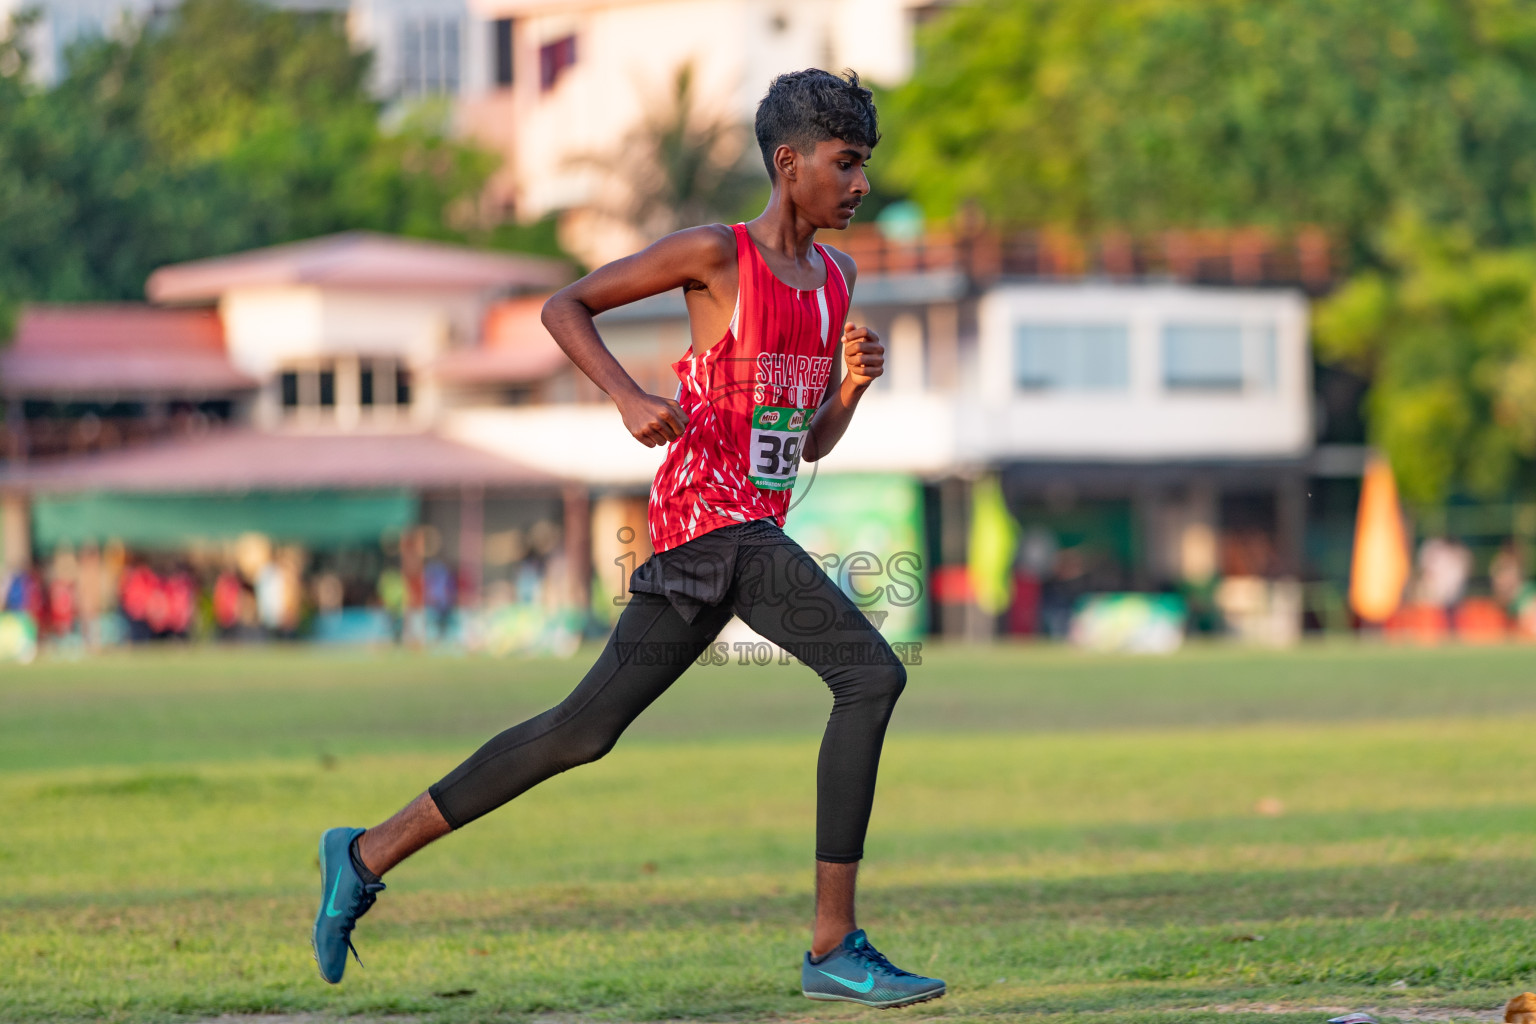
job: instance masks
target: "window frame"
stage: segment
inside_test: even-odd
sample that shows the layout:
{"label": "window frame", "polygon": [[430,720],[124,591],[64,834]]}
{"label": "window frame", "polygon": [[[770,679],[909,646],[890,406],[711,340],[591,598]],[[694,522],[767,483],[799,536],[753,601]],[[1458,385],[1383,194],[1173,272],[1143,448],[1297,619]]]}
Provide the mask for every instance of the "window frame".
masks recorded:
{"label": "window frame", "polygon": [[509,89],[515,86],[516,79],[515,28],[516,18],[498,18],[491,21],[491,54],[492,86],[502,89]]}
{"label": "window frame", "polygon": [[[289,360],[279,366],[272,379],[274,403],[279,421],[288,424],[320,423],[345,427],[387,424],[410,415],[415,398],[415,382],[406,361],[397,355],[347,354]],[[369,401],[364,398],[364,379],[369,379]],[[326,377],[330,378],[328,403]]]}
{"label": "window frame", "polygon": [[[1173,395],[1237,395],[1275,393],[1279,386],[1279,325],[1272,320],[1244,318],[1189,318],[1169,317],[1158,324],[1158,383],[1162,393]],[[1225,331],[1236,341],[1236,376],[1223,378],[1213,374],[1200,378],[1192,376],[1176,380],[1171,376],[1170,359],[1174,331],[1197,332]]]}
{"label": "window frame", "polygon": [[[1012,325],[1012,371],[1010,385],[1014,394],[1037,395],[1107,396],[1128,394],[1132,386],[1132,324],[1126,320],[1051,318],[1014,318]],[[1057,338],[1042,337],[1036,340],[1045,344],[1073,344],[1078,350],[1058,359],[1054,369],[1068,368],[1054,381],[1044,379],[1026,380],[1025,349],[1029,341],[1025,334],[1032,331],[1045,335],[1056,334]],[[1090,360],[1086,347],[1108,341],[1118,347],[1118,365],[1112,381],[1094,381],[1091,374],[1082,372]]]}

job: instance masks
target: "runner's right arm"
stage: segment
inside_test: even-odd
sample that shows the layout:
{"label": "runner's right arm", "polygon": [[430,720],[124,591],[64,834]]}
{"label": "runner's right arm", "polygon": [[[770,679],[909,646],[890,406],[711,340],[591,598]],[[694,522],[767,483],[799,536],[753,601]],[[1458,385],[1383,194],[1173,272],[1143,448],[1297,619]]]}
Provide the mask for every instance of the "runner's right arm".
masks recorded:
{"label": "runner's right arm", "polygon": [[687,418],[677,401],[649,394],[642,390],[603,343],[593,317],[609,309],[677,288],[721,292],[727,282],[734,284],[735,241],[730,227],[707,225],[670,234],[637,253],[602,266],[553,295],[542,308],[542,322],[573,363],[616,404],[631,435],[648,447],[664,445],[681,436]]}

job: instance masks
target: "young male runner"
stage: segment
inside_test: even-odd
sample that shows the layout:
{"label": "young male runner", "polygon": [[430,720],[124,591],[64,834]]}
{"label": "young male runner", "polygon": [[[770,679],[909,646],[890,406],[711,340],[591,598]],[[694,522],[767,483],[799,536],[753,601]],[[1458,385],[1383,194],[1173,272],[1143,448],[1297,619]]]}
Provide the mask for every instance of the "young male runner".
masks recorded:
{"label": "young male runner", "polygon": [[[879,136],[874,105],[856,77],[809,70],[777,77],[758,108],[755,129],[773,187],[766,209],[750,223],[692,228],[665,237],[639,253],[604,266],[554,295],[545,306],[543,322],[574,363],[615,402],[630,433],[648,447],[669,446],[652,488],[647,520],[656,554],[631,575],[631,595],[602,654],[574,691],[560,705],[498,735],[390,819],[372,829],[332,828],[321,837],[322,900],[312,939],[321,975],[332,984],[341,980],[354,926],[384,887],[379,877],[422,846],[500,806],[544,779],[607,754],[624,729],[706,649],[733,615],[816,670],[834,694],[817,772],[816,905],[811,948],[802,961],[802,990],[810,998],[892,1007],[942,996],[945,982],[898,969],[875,949],[854,920],[855,879],[872,804],[883,735],[907,673],[887,643],[806,552],[781,531],[800,459],[815,460],[835,447],[864,391],[883,371],[883,346],[874,331],[845,322],[856,268],[848,256],[813,242],[816,230],[846,228],[869,185],[863,169]],[[644,393],[606,349],[592,318],[603,311],[678,287],[684,290],[692,333],[691,351],[673,365],[680,382],[676,401]]]}

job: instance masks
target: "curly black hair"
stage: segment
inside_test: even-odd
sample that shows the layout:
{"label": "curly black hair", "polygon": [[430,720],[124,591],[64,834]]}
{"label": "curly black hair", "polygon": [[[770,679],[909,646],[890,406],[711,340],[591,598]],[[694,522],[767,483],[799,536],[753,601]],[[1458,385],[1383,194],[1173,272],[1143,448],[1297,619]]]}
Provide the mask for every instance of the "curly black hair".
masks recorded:
{"label": "curly black hair", "polygon": [[817,143],[829,139],[839,139],[873,148],[879,140],[877,116],[871,91],[862,87],[856,72],[848,69],[842,77],[820,69],[807,69],[780,75],[774,79],[756,111],[755,134],[771,181],[776,177],[772,156],[780,145],[788,145],[800,153],[810,153]]}

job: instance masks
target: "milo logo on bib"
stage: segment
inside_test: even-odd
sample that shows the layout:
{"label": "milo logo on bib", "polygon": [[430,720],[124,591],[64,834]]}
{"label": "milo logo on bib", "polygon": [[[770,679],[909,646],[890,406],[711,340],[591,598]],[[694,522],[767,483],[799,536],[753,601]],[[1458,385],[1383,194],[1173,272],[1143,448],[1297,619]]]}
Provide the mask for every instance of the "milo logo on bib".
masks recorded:
{"label": "milo logo on bib", "polygon": [[753,410],[751,426],[749,479],[757,488],[771,490],[787,490],[793,487],[803,447],[804,436],[809,427],[814,410],[758,405]]}

